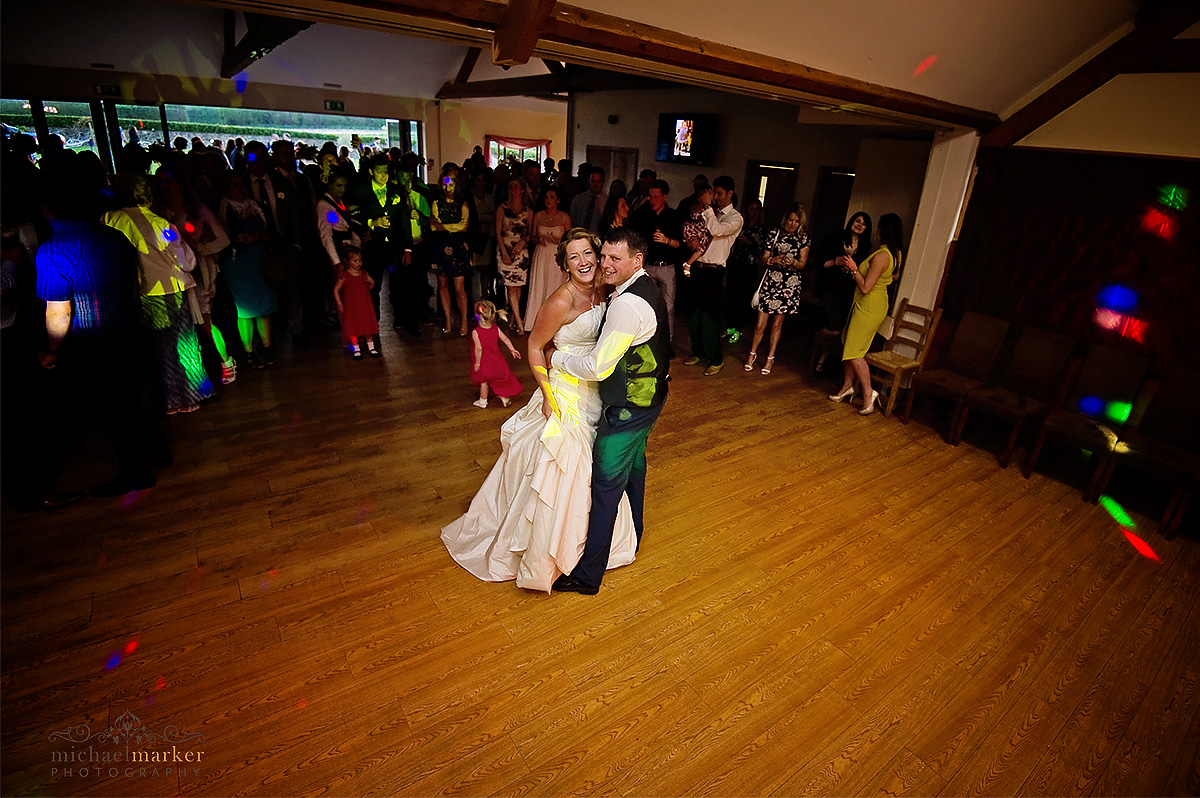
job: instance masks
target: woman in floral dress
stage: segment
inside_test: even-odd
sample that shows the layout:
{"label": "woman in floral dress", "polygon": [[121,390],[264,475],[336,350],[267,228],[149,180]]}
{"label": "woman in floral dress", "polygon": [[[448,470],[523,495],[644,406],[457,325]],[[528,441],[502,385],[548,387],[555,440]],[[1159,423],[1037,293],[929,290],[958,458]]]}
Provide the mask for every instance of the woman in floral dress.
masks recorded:
{"label": "woman in floral dress", "polygon": [[769,352],[760,373],[768,376],[772,370],[785,316],[797,314],[801,307],[801,274],[807,259],[810,241],[806,231],[807,213],[797,202],[789,208],[781,227],[773,230],[766,240],[762,261],[766,269],[757,294],[758,319],[748,360],[743,369],[748,372],[753,370],[759,347],[769,321],[773,317]]}
{"label": "woman in floral dress", "polygon": [[497,240],[497,250],[500,272],[506,289],[511,328],[515,335],[523,334],[525,327],[520,311],[521,288],[527,283],[529,264],[529,244],[533,212],[526,202],[525,189],[522,180],[514,179],[507,184],[508,199],[496,212]]}

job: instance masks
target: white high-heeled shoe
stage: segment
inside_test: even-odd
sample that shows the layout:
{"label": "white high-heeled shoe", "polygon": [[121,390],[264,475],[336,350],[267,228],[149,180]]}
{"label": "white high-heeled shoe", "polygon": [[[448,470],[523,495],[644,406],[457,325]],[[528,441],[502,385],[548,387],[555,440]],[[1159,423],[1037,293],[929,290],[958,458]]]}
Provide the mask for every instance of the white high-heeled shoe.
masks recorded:
{"label": "white high-heeled shoe", "polygon": [[869,401],[865,403],[863,407],[859,412],[860,415],[869,415],[873,413],[880,396],[877,391],[872,390],[872,393]]}
{"label": "white high-heeled shoe", "polygon": [[840,403],[849,399],[852,401],[855,391],[854,385],[836,394],[830,394],[827,398],[831,401]]}

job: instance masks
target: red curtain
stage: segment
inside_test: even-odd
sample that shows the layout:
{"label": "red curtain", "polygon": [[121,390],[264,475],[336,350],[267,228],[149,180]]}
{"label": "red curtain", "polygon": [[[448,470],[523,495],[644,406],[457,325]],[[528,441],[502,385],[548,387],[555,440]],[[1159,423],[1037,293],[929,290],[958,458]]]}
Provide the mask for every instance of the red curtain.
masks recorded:
{"label": "red curtain", "polygon": [[494,141],[501,146],[513,149],[525,149],[537,147],[547,147],[552,140],[546,139],[527,139],[497,136],[491,135],[485,135],[485,144],[489,165],[494,167],[497,164],[491,163],[490,143]]}

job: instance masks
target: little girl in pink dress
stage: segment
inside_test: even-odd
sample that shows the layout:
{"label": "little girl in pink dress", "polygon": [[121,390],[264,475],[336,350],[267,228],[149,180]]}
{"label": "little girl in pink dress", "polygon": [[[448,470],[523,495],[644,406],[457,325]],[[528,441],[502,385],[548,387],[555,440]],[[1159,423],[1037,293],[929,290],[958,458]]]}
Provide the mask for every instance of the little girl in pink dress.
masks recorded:
{"label": "little girl in pink dress", "polygon": [[334,298],[342,323],[343,340],[349,344],[353,359],[362,359],[362,347],[364,343],[371,357],[382,357],[374,342],[379,330],[370,293],[375,281],[362,269],[362,253],[358,247],[346,246],[344,260],[346,266],[334,287]]}
{"label": "little girl in pink dress", "polygon": [[487,408],[489,387],[495,392],[504,407],[509,406],[511,397],[520,394],[522,386],[499,350],[501,340],[512,356],[519,360],[521,356],[509,339],[494,323],[497,311],[494,304],[488,301],[480,301],[474,306],[479,325],[471,334],[472,345],[471,354],[472,359],[471,380],[480,386],[479,399],[471,404],[480,408]]}

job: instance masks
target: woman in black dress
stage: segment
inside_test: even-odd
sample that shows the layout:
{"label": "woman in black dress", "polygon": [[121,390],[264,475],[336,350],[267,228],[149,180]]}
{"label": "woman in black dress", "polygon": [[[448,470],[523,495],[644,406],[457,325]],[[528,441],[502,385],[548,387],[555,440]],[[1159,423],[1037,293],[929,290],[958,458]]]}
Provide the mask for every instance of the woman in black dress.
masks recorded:
{"label": "woman in black dress", "polygon": [[[818,250],[817,290],[825,315],[823,332],[841,333],[847,322],[856,287],[854,281],[845,267],[850,266],[855,268],[872,253],[872,220],[868,214],[860,211],[853,214],[842,233],[836,233],[823,240]],[[823,352],[816,370],[822,370],[828,354]]]}
{"label": "woman in black dress", "polygon": [[437,274],[440,300],[445,319],[444,333],[449,334],[452,330],[452,318],[450,285],[452,280],[461,322],[459,336],[466,337],[469,332],[468,304],[465,282],[471,271],[471,255],[467,240],[467,231],[470,220],[469,206],[459,190],[458,168],[448,164],[441,172],[443,196],[431,204],[429,248],[433,271]]}

